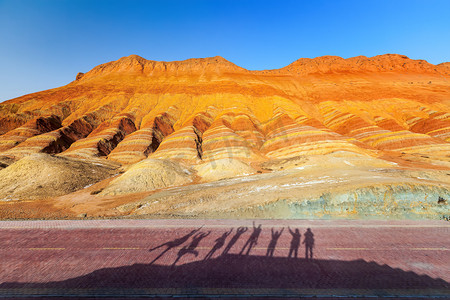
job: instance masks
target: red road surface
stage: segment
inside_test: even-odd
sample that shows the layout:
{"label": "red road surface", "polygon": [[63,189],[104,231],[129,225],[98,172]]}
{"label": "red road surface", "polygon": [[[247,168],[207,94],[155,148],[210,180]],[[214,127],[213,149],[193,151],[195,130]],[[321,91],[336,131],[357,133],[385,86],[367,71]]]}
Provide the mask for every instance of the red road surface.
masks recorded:
{"label": "red road surface", "polygon": [[[37,296],[97,297],[191,295],[224,296],[287,297],[310,296],[328,297],[339,296],[400,296],[407,297],[430,296],[441,298],[450,297],[450,223],[442,221],[362,221],[326,220],[255,220],[256,229],[261,224],[259,236],[250,220],[100,220],[90,221],[0,221],[0,297]],[[300,243],[297,257],[287,258],[293,241],[289,229],[299,229],[303,243],[306,229],[310,227],[314,237],[313,259],[305,260],[305,245]],[[284,228],[278,240],[272,239],[272,230],[279,233]],[[240,235],[236,235],[238,227],[248,228]]]}

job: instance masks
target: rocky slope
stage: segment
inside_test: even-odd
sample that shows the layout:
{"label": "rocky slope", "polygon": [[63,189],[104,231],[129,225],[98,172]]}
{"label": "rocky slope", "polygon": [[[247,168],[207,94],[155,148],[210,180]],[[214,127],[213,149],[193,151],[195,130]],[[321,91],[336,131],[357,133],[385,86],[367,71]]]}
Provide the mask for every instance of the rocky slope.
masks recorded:
{"label": "rocky slope", "polygon": [[[388,54],[369,58],[361,56],[347,59],[330,56],[298,60],[279,70],[249,71],[219,57],[172,62],[153,61],[134,55],[100,65],[86,73],[79,73],[74,81],[65,86],[27,95],[0,103],[0,218],[47,217],[59,212],[58,217],[73,217],[78,215],[99,216],[138,215],[168,217],[176,215],[190,216],[295,217],[378,216],[447,218],[450,181],[450,74],[448,63],[434,65],[422,60],[413,60],[401,55]],[[31,212],[37,200],[40,208],[39,213]]]}

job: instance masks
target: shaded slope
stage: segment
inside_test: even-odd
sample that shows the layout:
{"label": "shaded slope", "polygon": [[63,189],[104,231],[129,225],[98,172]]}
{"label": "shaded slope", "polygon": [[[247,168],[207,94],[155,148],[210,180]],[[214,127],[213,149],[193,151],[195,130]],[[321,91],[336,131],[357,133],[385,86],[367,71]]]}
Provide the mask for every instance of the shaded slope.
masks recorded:
{"label": "shaded slope", "polygon": [[59,153],[69,148],[71,144],[78,140],[86,137],[95,127],[98,123],[95,114],[89,114],[74,121],[69,125],[50,132],[29,138],[16,147],[4,152],[4,154],[12,157],[19,158],[36,153],[43,152],[53,154]]}
{"label": "shaded slope", "polygon": [[178,160],[190,163],[197,163],[203,158],[202,139],[203,134],[212,122],[212,117],[210,113],[206,112],[203,112],[196,115],[185,123],[182,128],[171,134],[162,142],[156,152],[152,154],[151,158],[158,158]]}
{"label": "shaded slope", "polygon": [[381,296],[387,294],[393,296],[444,296],[449,294],[449,284],[443,280],[417,274],[388,266],[362,260],[345,261],[316,259],[312,261],[297,259],[274,257],[251,256],[228,254],[204,261],[198,261],[176,266],[170,266],[154,264],[137,264],[122,267],[101,269],[86,275],[59,282],[37,283],[17,283],[7,282],[0,285],[1,289],[19,289],[23,288],[40,290],[47,289],[65,289],[67,293],[76,292],[72,289],[88,289],[92,295],[104,295],[105,288],[111,292],[124,293],[130,296],[136,293],[151,295],[174,294],[178,296],[207,295],[221,295],[297,297],[317,294],[331,296]]}
{"label": "shaded slope", "polygon": [[160,114],[148,121],[137,130],[126,137],[111,152],[108,156],[109,159],[124,163],[135,163],[147,157],[157,149],[165,137],[174,132],[173,126],[175,122],[175,116],[177,109],[173,107],[172,111],[164,112]]}
{"label": "shaded slope", "polygon": [[20,127],[10,131],[0,137],[0,153],[16,146],[28,138],[48,132],[56,129],[61,127],[61,121],[59,117],[53,115],[48,117],[40,117],[30,121]]}
{"label": "shaded slope", "polygon": [[101,124],[84,139],[80,139],[71,145],[69,149],[65,151],[62,155],[72,157],[85,158],[101,156],[107,156],[118,144],[128,134],[136,130],[132,116],[120,116],[120,115],[109,121],[106,121]]}

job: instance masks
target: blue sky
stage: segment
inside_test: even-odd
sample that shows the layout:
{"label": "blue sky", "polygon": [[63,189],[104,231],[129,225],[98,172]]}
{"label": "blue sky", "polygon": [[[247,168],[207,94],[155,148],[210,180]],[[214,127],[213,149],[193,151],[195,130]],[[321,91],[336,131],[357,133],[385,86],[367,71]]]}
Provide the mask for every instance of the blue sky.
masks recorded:
{"label": "blue sky", "polygon": [[388,53],[404,54],[414,59],[424,59],[435,64],[450,60],[450,0],[419,0],[357,0],[304,1],[276,0],[272,1],[256,0],[174,0],[148,1],[130,0],[126,1],[104,0],[0,0],[0,102],[29,93],[65,85],[75,79],[77,72],[86,72],[99,64],[132,54],[137,54],[147,59],[168,61],[220,55],[240,66],[251,70],[280,68],[302,57],[314,57],[326,55],[337,55],[345,58],[361,55],[371,56]]}

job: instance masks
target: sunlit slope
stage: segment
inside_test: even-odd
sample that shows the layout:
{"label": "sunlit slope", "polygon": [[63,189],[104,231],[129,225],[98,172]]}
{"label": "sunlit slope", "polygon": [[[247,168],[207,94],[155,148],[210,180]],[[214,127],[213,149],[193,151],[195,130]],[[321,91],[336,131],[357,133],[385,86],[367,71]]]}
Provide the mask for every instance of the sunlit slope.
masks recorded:
{"label": "sunlit slope", "polygon": [[[395,187],[409,180],[409,173],[400,178],[385,180],[385,174],[399,170],[426,170],[431,185],[440,187],[434,192],[436,197],[448,182],[447,171],[450,167],[450,72],[447,64],[433,65],[421,60],[412,60],[404,56],[390,54],[368,58],[363,56],[346,59],[328,56],[311,59],[300,59],[279,70],[249,71],[219,57],[170,62],[153,61],[134,55],[100,65],[65,86],[20,97],[0,103],[0,168],[11,182],[2,182],[5,195],[17,183],[7,169],[29,156],[19,166],[26,165],[39,153],[47,153],[68,161],[66,165],[72,167],[81,161],[92,163],[107,162],[113,170],[101,188],[93,191],[93,195],[108,196],[148,192],[180,186],[188,186],[252,175],[264,179],[265,173],[306,168],[305,162],[309,160],[311,168],[326,169],[336,172],[336,178],[345,175],[344,169],[353,174],[383,170],[381,185]],[[374,190],[360,182],[356,185],[349,183],[348,187]],[[292,189],[289,180],[296,180],[295,175],[286,179],[285,188]],[[71,189],[62,189],[48,194],[60,195]],[[276,201],[278,190],[266,201]],[[78,184],[72,184],[78,189],[86,188]],[[425,174],[413,173],[424,179]]]}
{"label": "sunlit slope", "polygon": [[[292,119],[302,116],[317,120],[333,131],[343,135],[356,136],[366,134],[366,143],[377,148],[395,149],[391,142],[408,140],[414,145],[429,145],[438,143],[420,133],[448,142],[449,119],[448,114],[449,97],[448,68],[410,59],[400,55],[383,55],[371,58],[359,57],[344,59],[337,57],[321,57],[314,59],[301,59],[282,69],[263,71],[247,71],[220,57],[187,60],[178,62],[161,62],[151,61],[133,55],[96,67],[67,86],[24,96],[0,104],[1,146],[0,150],[4,151],[18,146],[24,142],[38,152],[48,147],[48,138],[31,139],[43,132],[15,133],[9,131],[21,126],[31,128],[44,117],[60,118],[62,128],[89,117],[96,120],[87,123],[93,127],[93,132],[87,137],[83,134],[72,141],[64,141],[74,145],[62,146],[51,152],[80,152],[85,144],[87,148],[100,146],[94,141],[103,138],[113,144],[107,152],[87,151],[93,155],[108,155],[124,162],[137,162],[138,158],[126,157],[130,152],[121,158],[117,154],[126,151],[139,151],[134,154],[141,159],[154,152],[171,130],[180,130],[190,120],[214,107],[218,116],[228,111],[252,118],[240,132],[253,136],[253,143],[225,124],[221,131],[229,129],[228,142],[239,143],[235,147],[248,148],[242,144],[250,143],[252,149],[243,150],[251,157],[265,139],[260,129],[253,130],[255,122],[259,127],[266,122],[273,122],[275,110],[280,109]],[[375,117],[381,117],[403,127],[405,131],[385,129],[397,133],[398,139],[388,132],[377,140],[371,139],[362,127],[374,133],[382,133]],[[120,134],[119,124],[112,124],[111,119],[127,116],[135,127]],[[339,120],[329,120],[333,113],[347,114],[354,120],[341,120],[350,130],[336,129]],[[213,128],[205,128],[208,137],[212,130],[220,130],[218,123],[226,119],[220,116],[221,120],[211,120]],[[122,139],[134,130],[144,130],[135,134],[134,139]],[[98,133],[97,125],[110,132]],[[58,133],[49,135],[58,139],[61,134],[61,128]],[[134,149],[131,145],[140,144],[143,150]],[[169,117],[158,124],[164,114]],[[105,128],[105,120],[112,128]],[[126,150],[125,144],[129,145],[131,150]],[[207,145],[218,148],[208,141]],[[173,114],[175,106],[178,113]],[[162,132],[158,126],[165,128]]]}

